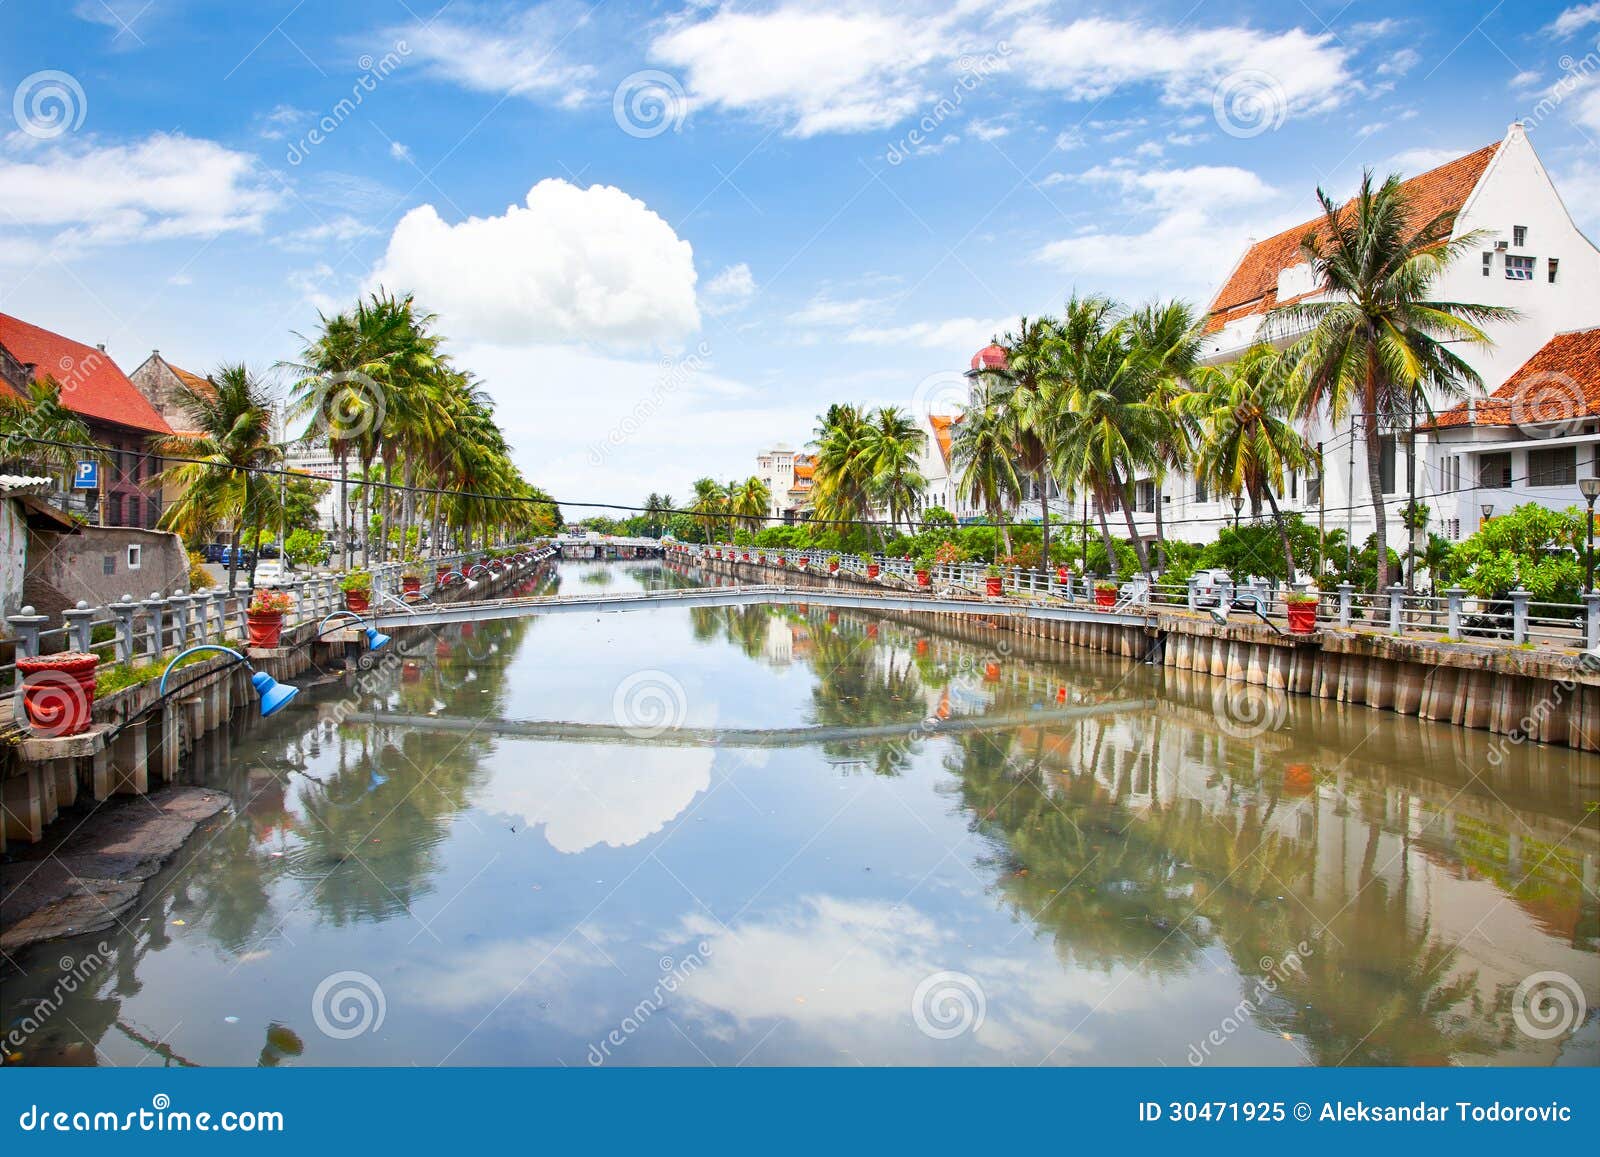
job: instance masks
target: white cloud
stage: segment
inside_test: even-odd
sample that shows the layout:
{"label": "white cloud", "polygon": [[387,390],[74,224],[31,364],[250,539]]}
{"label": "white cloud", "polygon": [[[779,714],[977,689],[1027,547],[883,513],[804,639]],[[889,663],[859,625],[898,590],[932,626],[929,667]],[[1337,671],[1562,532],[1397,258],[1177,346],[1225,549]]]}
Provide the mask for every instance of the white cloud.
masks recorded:
{"label": "white cloud", "polygon": [[1257,204],[1276,196],[1276,190],[1253,172],[1233,166],[1202,165],[1186,168],[1139,170],[1125,166],[1096,166],[1081,174],[1081,180],[1113,184],[1125,192],[1138,195],[1154,206],[1165,208]]}
{"label": "white cloud", "polygon": [[1600,3],[1591,3],[1571,7],[1563,11],[1546,29],[1557,37],[1566,38],[1591,24],[1600,23]]}
{"label": "white cloud", "polygon": [[801,309],[789,315],[788,322],[798,326],[843,326],[859,322],[866,315],[881,311],[885,303],[880,300],[871,298],[835,299],[825,291],[815,296]]}
{"label": "white cloud", "polygon": [[968,352],[986,344],[993,335],[1004,330],[1007,324],[1006,319],[959,317],[936,321],[927,321],[888,327],[856,327],[846,333],[845,340],[851,343],[886,347],[907,346]]}
{"label": "white cloud", "polygon": [[696,275],[691,246],[643,202],[613,187],[597,185],[584,189],[559,179],[543,179],[529,191],[523,205],[510,205],[502,216],[473,217],[452,226],[429,203],[411,210],[397,223],[385,253],[368,280],[397,292],[410,291],[441,318],[441,328],[462,338],[514,344],[560,341],[628,344],[671,343],[698,329],[700,319],[695,296]]}
{"label": "white cloud", "polygon": [[1542,74],[1535,70],[1523,70],[1514,75],[1507,87],[1519,92],[1525,92],[1538,86],[1542,79]]}
{"label": "white cloud", "polygon": [[1398,152],[1376,167],[1379,173],[1398,172],[1407,177],[1423,173],[1464,156],[1471,149],[1462,149],[1418,147]]}
{"label": "white cloud", "polygon": [[445,14],[424,25],[391,29],[386,36],[405,41],[412,55],[435,75],[475,91],[518,96],[573,107],[588,98],[595,71],[592,66],[572,62],[562,55],[568,30],[587,19],[581,10],[563,4],[546,4],[531,9],[510,20]]}
{"label": "white cloud", "polygon": [[660,62],[685,70],[692,105],[704,104],[753,114],[764,120],[783,124],[790,134],[804,138],[825,132],[857,132],[890,127],[930,101],[923,73],[932,63],[954,56],[950,16],[919,15],[869,8],[833,11],[796,3],[757,13],[720,8],[707,18],[679,23],[653,41],[650,54]]}
{"label": "white cloud", "polygon": [[14,225],[57,231],[57,244],[80,246],[142,240],[213,236],[230,231],[255,231],[281,198],[263,186],[257,159],[208,140],[158,133],[128,145],[104,145],[93,143],[40,147],[17,134],[0,143],[0,214]]}
{"label": "white cloud", "polygon": [[1378,66],[1377,71],[1379,75],[1397,77],[1406,75],[1420,62],[1421,56],[1416,50],[1409,48],[1402,48],[1388,54]]}
{"label": "white cloud", "polygon": [[404,162],[412,162],[412,151],[404,144],[396,140],[390,142],[389,153],[393,159]]}
{"label": "white cloud", "polygon": [[726,267],[713,277],[704,288],[705,307],[708,313],[725,313],[737,308],[752,297],[758,290],[751,271],[747,263],[740,262]]}
{"label": "white cloud", "polygon": [[1239,26],[1178,30],[1104,18],[1085,18],[1065,25],[1027,24],[1013,33],[1010,66],[1031,87],[1061,91],[1072,100],[1099,100],[1128,85],[1159,84],[1164,102],[1180,106],[1210,104],[1219,82],[1236,73],[1264,73],[1280,89],[1290,109],[1317,111],[1334,106],[1356,86],[1346,67],[1350,53],[1330,34],[1313,35],[1298,28],[1273,34]]}

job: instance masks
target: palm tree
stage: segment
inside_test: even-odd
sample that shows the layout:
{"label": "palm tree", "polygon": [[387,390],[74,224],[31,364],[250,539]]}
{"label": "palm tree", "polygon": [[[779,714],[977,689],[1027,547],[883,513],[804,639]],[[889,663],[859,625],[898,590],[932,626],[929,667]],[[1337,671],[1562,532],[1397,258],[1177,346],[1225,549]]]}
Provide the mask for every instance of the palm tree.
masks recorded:
{"label": "palm tree", "polygon": [[105,461],[103,451],[85,449],[96,445],[88,426],[60,400],[60,385],[51,377],[29,381],[25,394],[0,389],[0,463],[26,468],[59,471],[56,479],[65,486],[79,460]]}
{"label": "palm tree", "polygon": [[163,511],[159,524],[162,529],[171,530],[191,539],[208,533],[221,522],[232,526],[228,590],[235,590],[241,532],[248,521],[256,532],[276,515],[278,490],[272,479],[258,472],[282,461],[283,451],[272,439],[271,404],[258,380],[240,363],[222,366],[208,381],[209,389],[182,384],[178,401],[194,431],[155,438],[153,448],[161,455],[185,459],[168,466],[157,479],[163,486],[170,482],[182,489],[181,497]]}
{"label": "palm tree", "polygon": [[652,530],[659,536],[664,513],[671,509],[671,499],[656,492],[652,491],[645,500],[643,512]]}
{"label": "palm tree", "polygon": [[727,503],[731,521],[736,521],[753,533],[761,529],[769,512],[771,495],[768,486],[759,477],[751,476],[743,483],[729,489]]}
{"label": "palm tree", "polygon": [[1200,448],[1194,474],[1220,493],[1247,494],[1256,510],[1264,500],[1270,508],[1284,554],[1288,581],[1295,582],[1296,571],[1290,535],[1273,491],[1282,487],[1284,471],[1305,468],[1312,450],[1293,423],[1293,395],[1288,382],[1288,358],[1268,345],[1258,345],[1224,367],[1203,369],[1196,374],[1199,390],[1185,398],[1186,408],[1201,429]]}
{"label": "palm tree", "polygon": [[813,495],[814,512],[820,521],[845,524],[845,531],[868,518],[871,512],[874,470],[867,416],[859,406],[835,403],[819,418],[813,445],[816,450]]}
{"label": "palm tree", "polygon": [[1167,428],[1165,420],[1150,400],[1150,378],[1144,360],[1134,351],[1132,327],[1110,298],[1073,296],[1062,316],[1057,347],[1066,394],[1060,412],[1060,431],[1054,452],[1057,477],[1080,480],[1096,497],[1103,542],[1114,574],[1116,560],[1105,512],[1115,503],[1120,503],[1141,570],[1150,574],[1149,555],[1133,521],[1131,488],[1137,471],[1159,460],[1159,444]]}
{"label": "palm tree", "polygon": [[1295,346],[1297,386],[1302,413],[1310,417],[1326,406],[1335,423],[1353,410],[1361,415],[1375,531],[1378,543],[1377,582],[1381,591],[1389,584],[1385,506],[1381,486],[1382,428],[1398,426],[1428,388],[1448,398],[1482,386],[1481,377],[1447,343],[1492,344],[1482,326],[1515,319],[1517,312],[1509,308],[1434,300],[1433,283],[1456,258],[1481,246],[1481,231],[1452,237],[1456,214],[1452,209],[1422,221],[1397,173],[1375,188],[1369,169],[1354,200],[1342,209],[1319,187],[1323,220],[1303,238],[1301,248],[1326,299],[1301,302],[1272,311],[1268,320],[1277,334],[1310,330]]}
{"label": "palm tree", "polygon": [[1042,556],[1048,566],[1050,555],[1049,493],[1051,481],[1050,454],[1059,426],[1059,408],[1063,395],[1056,345],[1057,332],[1055,320],[1045,317],[1033,319],[1022,316],[1015,332],[1008,332],[1001,343],[1008,353],[1005,368],[984,370],[980,377],[994,383],[1003,418],[1009,427],[1020,471],[1032,479],[1041,499]]}
{"label": "palm tree", "polygon": [[974,390],[969,404],[953,427],[951,454],[953,463],[959,471],[956,483],[958,496],[964,501],[984,507],[993,523],[1000,526],[1005,553],[1010,554],[1012,549],[1009,527],[1003,520],[1003,510],[1018,499],[1022,488],[1015,455],[1014,430],[1005,413],[1001,389],[980,383]]}
{"label": "palm tree", "polygon": [[875,502],[887,511],[891,528],[897,530],[903,515],[909,528],[914,529],[911,517],[920,506],[927,482],[920,469],[919,459],[928,437],[908,414],[894,407],[882,407],[872,412],[862,436],[864,454],[870,465],[871,475],[868,488]]}
{"label": "palm tree", "polygon": [[709,477],[704,477],[695,481],[693,485],[695,497],[691,506],[692,513],[701,520],[706,543],[710,543],[716,538],[720,521],[726,512],[727,498],[726,493],[721,485]]}
{"label": "palm tree", "polygon": [[1190,304],[1175,300],[1145,305],[1130,317],[1133,349],[1143,362],[1148,379],[1150,405],[1160,426],[1155,446],[1153,486],[1155,491],[1154,516],[1159,571],[1165,569],[1166,558],[1162,491],[1168,471],[1186,468],[1193,450],[1193,429],[1184,412],[1184,400],[1189,391],[1188,378],[1196,371],[1201,347],[1201,327]]}

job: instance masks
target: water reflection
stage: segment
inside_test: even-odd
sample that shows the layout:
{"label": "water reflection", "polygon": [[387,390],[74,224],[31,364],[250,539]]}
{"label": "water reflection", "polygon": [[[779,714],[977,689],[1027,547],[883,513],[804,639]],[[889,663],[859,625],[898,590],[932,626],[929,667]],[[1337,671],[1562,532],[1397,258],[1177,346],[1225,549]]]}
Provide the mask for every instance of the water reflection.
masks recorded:
{"label": "water reflection", "polygon": [[[1241,740],[1213,714],[1211,681],[967,627],[955,630],[801,607],[675,610],[482,622],[398,638],[394,661],[303,696],[308,705],[202,746],[185,774],[231,792],[236,812],[213,819],[155,882],[123,927],[28,953],[2,987],[4,1024],[16,1029],[46,999],[61,1005],[7,1049],[27,1064],[584,1063],[591,1045],[651,991],[666,961],[704,953],[659,1020],[639,1030],[610,1063],[1279,1063],[1288,1064],[1595,1063],[1593,1026],[1539,1040],[1517,1028],[1512,994],[1530,972],[1564,971],[1595,1005],[1600,980],[1593,761],[1558,749],[1520,748],[1490,776],[1486,736],[1358,709],[1293,700],[1282,729]],[[601,745],[427,726],[426,719],[610,721],[618,679],[647,665],[680,682],[692,725],[888,730],[756,749],[629,742]],[[318,1030],[310,1001],[322,978],[352,968],[380,982],[389,1005],[382,1031],[338,1040]],[[927,977],[952,969],[981,984],[988,1013],[980,1030],[939,1040],[917,1030],[911,996]],[[648,564],[565,564],[561,580],[622,591],[692,584],[696,577]],[[59,957],[104,958],[72,993],[60,993]],[[992,717],[1005,725],[939,736],[922,721]],[[1052,711],[1131,701],[1154,704],[1058,718]],[[351,712],[406,718],[357,724]]]}

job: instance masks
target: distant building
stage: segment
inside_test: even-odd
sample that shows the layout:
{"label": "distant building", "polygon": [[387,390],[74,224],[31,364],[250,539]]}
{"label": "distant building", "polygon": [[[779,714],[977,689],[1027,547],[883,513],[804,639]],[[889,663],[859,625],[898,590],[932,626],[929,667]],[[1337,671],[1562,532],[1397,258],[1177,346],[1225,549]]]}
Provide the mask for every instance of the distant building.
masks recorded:
{"label": "distant building", "polygon": [[162,465],[150,448],[151,438],[172,433],[170,426],[102,348],[89,346],[0,312],[0,388],[25,396],[30,382],[49,378],[59,384],[62,403],[84,422],[94,440],[105,448],[107,461],[102,468],[97,505],[87,506],[83,492],[64,491],[63,499],[68,509],[83,513],[91,523],[112,526],[154,527],[163,509],[160,488],[153,482]]}
{"label": "distant building", "polygon": [[780,442],[771,448],[758,453],[755,474],[767,487],[769,494],[768,518],[789,522],[803,520],[810,515],[815,458]]}

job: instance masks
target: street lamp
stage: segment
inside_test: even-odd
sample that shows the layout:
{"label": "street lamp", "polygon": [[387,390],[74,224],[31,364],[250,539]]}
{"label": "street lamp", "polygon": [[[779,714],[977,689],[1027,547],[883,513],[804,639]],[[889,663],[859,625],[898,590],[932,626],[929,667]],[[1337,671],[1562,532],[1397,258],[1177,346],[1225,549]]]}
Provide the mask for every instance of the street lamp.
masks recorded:
{"label": "street lamp", "polygon": [[1494,510],[1494,504],[1485,503],[1481,505],[1481,521],[1480,526],[1491,520]]}
{"label": "street lamp", "polygon": [[[180,652],[165,668],[158,686],[157,699],[165,698],[167,694],[167,680],[174,668],[183,659],[198,652],[215,651],[231,656],[235,662],[242,663],[252,672],[251,683],[260,700],[260,713],[262,717],[270,716],[285,706],[298,695],[300,689],[291,685],[280,683],[267,673],[254,670],[244,655],[234,649],[216,644],[201,644]],[[185,683],[173,689],[174,693],[189,684]]]}
{"label": "street lamp", "polygon": [[377,650],[387,644],[391,637],[381,632],[374,626],[367,624],[365,619],[351,611],[343,610],[328,615],[319,623],[316,638],[320,639],[326,632],[327,623],[337,619],[350,618],[363,627],[369,650]]}
{"label": "street lamp", "polygon": [[1234,514],[1234,529],[1237,531],[1239,524],[1242,508],[1244,501],[1242,495],[1236,493],[1232,498],[1232,503]]}
{"label": "street lamp", "polygon": [[1579,480],[1579,489],[1587,504],[1586,571],[1585,593],[1594,593],[1595,561],[1594,547],[1595,527],[1595,507],[1597,498],[1600,498],[1600,477],[1589,477]]}

